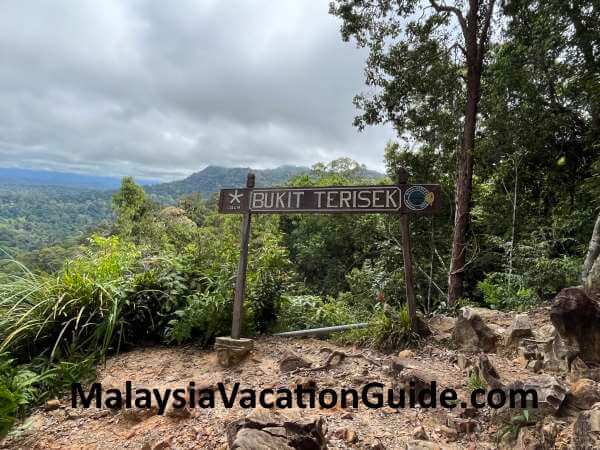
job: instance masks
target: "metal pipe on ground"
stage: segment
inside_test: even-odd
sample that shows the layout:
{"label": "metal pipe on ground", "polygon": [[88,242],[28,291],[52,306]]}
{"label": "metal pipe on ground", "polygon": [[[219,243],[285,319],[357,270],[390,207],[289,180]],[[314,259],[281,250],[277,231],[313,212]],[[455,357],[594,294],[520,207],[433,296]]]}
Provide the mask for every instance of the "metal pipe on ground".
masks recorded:
{"label": "metal pipe on ground", "polygon": [[334,332],[339,332],[348,330],[353,329],[366,328],[368,325],[368,323],[357,323],[355,324],[341,325],[337,326],[318,328],[285,332],[273,334],[273,336],[284,337],[292,337],[315,336],[322,336],[327,335]]}

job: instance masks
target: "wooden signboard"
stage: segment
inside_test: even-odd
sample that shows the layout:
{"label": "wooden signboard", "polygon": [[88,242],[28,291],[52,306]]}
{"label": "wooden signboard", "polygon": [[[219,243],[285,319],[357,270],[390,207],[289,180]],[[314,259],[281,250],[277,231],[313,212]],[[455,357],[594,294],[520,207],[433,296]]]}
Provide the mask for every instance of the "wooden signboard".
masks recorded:
{"label": "wooden signboard", "polygon": [[435,213],[441,206],[441,190],[438,184],[407,184],[407,173],[404,169],[398,168],[398,185],[350,186],[342,186],[299,188],[254,188],[255,179],[253,174],[248,174],[246,188],[221,189],[219,200],[219,212],[227,214],[243,214],[241,236],[241,253],[237,276],[233,312],[232,339],[240,339],[241,330],[250,227],[252,214],[340,214],[381,213],[396,214],[400,216],[401,224],[407,305],[413,328],[416,324],[416,304],[414,295],[409,222],[409,216]]}
{"label": "wooden signboard", "polygon": [[440,185],[425,184],[401,186],[351,186],[311,188],[222,189],[220,193],[219,204],[219,212],[224,213],[281,214],[315,214],[382,213],[405,214],[427,214],[435,212],[440,207]]}

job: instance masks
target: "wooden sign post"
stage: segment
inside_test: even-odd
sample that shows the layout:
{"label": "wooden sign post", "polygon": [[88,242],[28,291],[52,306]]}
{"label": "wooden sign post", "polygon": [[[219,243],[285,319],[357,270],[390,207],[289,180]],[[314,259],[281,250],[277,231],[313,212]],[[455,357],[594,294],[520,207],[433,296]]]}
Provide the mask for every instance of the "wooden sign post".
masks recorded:
{"label": "wooden sign post", "polygon": [[[241,336],[241,328],[243,321],[243,301],[245,296],[247,263],[248,255],[248,248],[250,235],[251,217],[250,211],[246,211],[243,215],[241,230],[241,246],[240,257],[237,274],[235,288],[235,292],[233,308],[233,315],[231,337],[238,340]],[[255,185],[255,176],[252,172],[247,175],[246,189],[252,189]]]}
{"label": "wooden sign post", "polygon": [[[417,330],[417,316],[416,303],[414,291],[414,283],[412,265],[412,252],[411,247],[409,215],[405,214],[400,215],[402,242],[402,247],[404,267],[405,277],[405,291],[408,311],[411,323],[411,330]],[[398,167],[396,175],[396,180],[402,192],[407,192],[406,186],[408,181],[408,172],[402,167]]]}
{"label": "wooden sign post", "polygon": [[382,213],[396,214],[400,216],[402,232],[402,244],[404,264],[407,304],[412,326],[416,329],[417,316],[412,265],[409,216],[435,213],[441,206],[440,186],[436,184],[408,184],[408,172],[400,167],[397,172],[397,185],[347,186],[315,187],[305,188],[255,188],[254,174],[248,174],[246,188],[221,189],[219,201],[219,212],[227,214],[243,214],[241,234],[241,255],[236,279],[231,339],[240,340],[243,318],[243,304],[245,293],[245,283],[251,220],[252,214],[337,214]]}

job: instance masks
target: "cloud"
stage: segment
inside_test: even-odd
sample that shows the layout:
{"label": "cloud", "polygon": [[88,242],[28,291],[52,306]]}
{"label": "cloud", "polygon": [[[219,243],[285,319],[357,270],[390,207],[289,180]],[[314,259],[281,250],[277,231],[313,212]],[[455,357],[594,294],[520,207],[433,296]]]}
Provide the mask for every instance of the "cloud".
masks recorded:
{"label": "cloud", "polygon": [[348,155],[374,168],[381,168],[385,142],[395,136],[391,127],[370,128],[360,134],[351,124],[355,112],[351,98],[363,89],[364,52],[340,40],[338,19],[328,15],[328,1],[266,0],[246,1],[180,1],[170,5],[160,1],[84,0],[80,1],[26,2],[15,0],[0,5],[0,51],[3,56],[0,74],[0,165],[172,178],[180,177],[210,164],[233,166],[273,167],[282,164],[304,165]]}

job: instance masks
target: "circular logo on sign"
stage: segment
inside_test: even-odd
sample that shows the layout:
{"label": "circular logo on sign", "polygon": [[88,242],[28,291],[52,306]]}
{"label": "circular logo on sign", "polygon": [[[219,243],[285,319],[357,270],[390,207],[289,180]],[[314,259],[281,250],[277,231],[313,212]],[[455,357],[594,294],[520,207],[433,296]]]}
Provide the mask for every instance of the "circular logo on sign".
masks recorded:
{"label": "circular logo on sign", "polygon": [[424,209],[433,204],[435,198],[434,193],[430,191],[423,186],[412,186],[405,191],[404,196],[404,201],[407,207],[411,210],[419,211]]}

